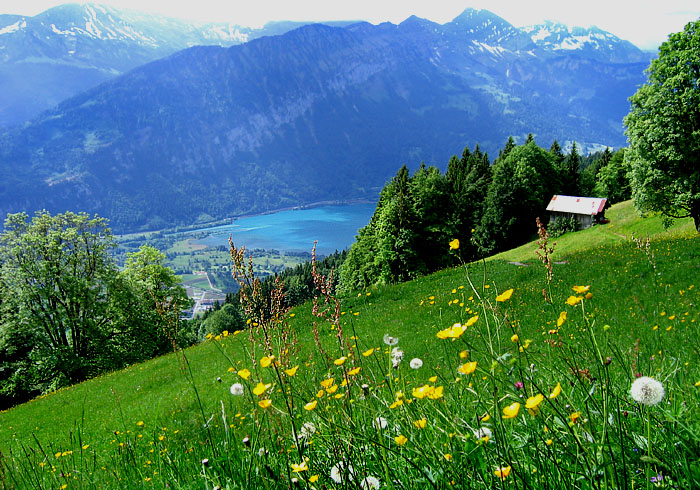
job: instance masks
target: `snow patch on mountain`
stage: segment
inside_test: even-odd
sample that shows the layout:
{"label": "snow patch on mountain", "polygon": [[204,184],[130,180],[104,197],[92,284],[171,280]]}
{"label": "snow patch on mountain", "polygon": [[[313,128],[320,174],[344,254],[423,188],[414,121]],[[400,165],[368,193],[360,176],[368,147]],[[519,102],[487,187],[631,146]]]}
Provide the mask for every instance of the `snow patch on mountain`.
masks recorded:
{"label": "snow patch on mountain", "polygon": [[24,28],[26,28],[27,24],[25,19],[22,19],[10,25],[0,29],[0,35],[5,34],[16,32]]}

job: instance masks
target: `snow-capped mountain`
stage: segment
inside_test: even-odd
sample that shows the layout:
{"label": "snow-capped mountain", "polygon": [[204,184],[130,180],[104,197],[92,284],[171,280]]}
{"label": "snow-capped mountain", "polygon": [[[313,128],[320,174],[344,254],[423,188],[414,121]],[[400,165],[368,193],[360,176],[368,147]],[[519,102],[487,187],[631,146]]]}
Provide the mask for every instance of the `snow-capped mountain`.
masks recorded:
{"label": "snow-capped mountain", "polygon": [[[414,16],[398,25],[358,23],[341,28],[318,25],[305,26],[279,36],[270,36],[229,47],[196,46],[141,66],[64,101],[20,127],[0,129],[0,211],[81,209],[109,217],[114,227],[124,230],[161,228],[169,224],[194,222],[200,216],[238,215],[326,200],[372,198],[402,163],[444,165],[454,153],[477,144],[494,156],[511,135],[522,143],[530,132],[544,148],[554,141],[575,141],[583,149],[625,145],[621,119],[629,112],[628,99],[645,80],[643,53],[625,42],[596,31],[545,28],[518,29],[488,11],[467,11],[452,22],[440,25]],[[107,53],[115,52],[101,37],[127,35],[128,30],[82,18],[74,27],[80,32],[66,38],[91,39]],[[157,36],[140,31],[144,38],[131,38],[125,46],[152,46]],[[2,27],[16,26],[2,38],[23,30],[16,17]],[[68,31],[71,26],[51,21],[57,30]],[[42,64],[46,67],[66,67],[66,63]],[[15,63],[16,67],[35,66],[31,63]]]}
{"label": "snow-capped mountain", "polygon": [[65,4],[48,10],[35,16],[0,15],[0,127],[23,122],[69,97],[139,66],[195,45],[216,45],[226,47],[246,42],[258,37],[283,33],[304,24],[290,22],[269,24],[257,30],[228,23],[195,23],[163,16],[113,8],[96,4]]}
{"label": "snow-capped mountain", "polygon": [[594,26],[589,28],[579,27],[570,27],[561,23],[548,21],[543,24],[528,26],[520,29],[523,33],[527,34],[535,45],[549,52],[559,54],[569,54],[577,52],[590,58],[605,62],[646,62],[650,61],[650,55],[640,50],[628,41],[623,40],[611,33],[602,30]]}

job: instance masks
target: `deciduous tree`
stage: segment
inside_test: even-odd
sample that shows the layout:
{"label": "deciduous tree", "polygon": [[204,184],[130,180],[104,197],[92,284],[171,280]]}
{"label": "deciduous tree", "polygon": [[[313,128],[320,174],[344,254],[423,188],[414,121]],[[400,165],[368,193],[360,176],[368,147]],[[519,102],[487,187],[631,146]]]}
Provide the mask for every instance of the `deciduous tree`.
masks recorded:
{"label": "deciduous tree", "polygon": [[700,20],[687,24],[682,32],[672,34],[660,47],[658,57],[652,61],[647,71],[648,82],[644,85],[630,98],[631,110],[624,120],[631,150],[625,155],[631,165],[632,187],[636,206],[643,211],[659,211],[668,218],[692,217],[700,234]]}

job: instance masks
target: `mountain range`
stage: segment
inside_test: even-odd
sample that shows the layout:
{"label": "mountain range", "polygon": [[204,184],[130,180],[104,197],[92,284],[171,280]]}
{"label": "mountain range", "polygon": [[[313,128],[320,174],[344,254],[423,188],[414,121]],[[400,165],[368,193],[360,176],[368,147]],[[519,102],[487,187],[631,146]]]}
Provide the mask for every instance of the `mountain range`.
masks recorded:
{"label": "mountain range", "polygon": [[[494,155],[511,134],[521,141],[531,132],[542,146],[573,141],[588,149],[625,145],[621,121],[629,109],[627,99],[643,81],[651,55],[600,29],[569,28],[555,22],[519,29],[489,11],[468,9],[452,21],[442,25],[412,16],[400,24],[305,25],[280,35],[249,40],[252,33],[230,28],[224,32],[237,34],[215,39],[219,46],[193,46],[119,74],[62,102],[27,123],[0,131],[0,212],[37,209],[84,210],[109,217],[117,230],[150,229],[327,200],[375,199],[381,186],[404,163],[414,167],[422,161],[444,167],[450,155],[476,143]],[[79,29],[105,39],[108,28],[93,21],[91,30],[76,20]],[[200,43],[201,30],[187,43]],[[149,50],[167,43],[151,42]],[[96,56],[105,62],[112,54]],[[113,73],[105,64],[99,70]]]}
{"label": "mountain range", "polygon": [[[36,16],[0,15],[0,126],[22,123],[67,98],[122,74],[136,67],[195,45],[233,46],[263,36],[281,34],[305,24],[300,22],[272,22],[260,28],[253,28],[227,23],[196,23],[158,15],[114,8],[97,4],[64,4],[50,9]],[[349,22],[335,22],[328,25],[345,25]]]}

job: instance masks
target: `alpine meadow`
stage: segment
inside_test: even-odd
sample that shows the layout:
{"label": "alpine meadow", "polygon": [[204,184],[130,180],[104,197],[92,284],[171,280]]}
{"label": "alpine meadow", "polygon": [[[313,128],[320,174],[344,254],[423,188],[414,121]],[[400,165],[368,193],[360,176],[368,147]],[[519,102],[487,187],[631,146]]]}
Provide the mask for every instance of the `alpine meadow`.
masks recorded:
{"label": "alpine meadow", "polygon": [[[550,22],[521,28],[488,11],[469,8],[444,25],[412,16],[401,24],[276,22],[253,28],[224,22],[198,23],[92,4],[57,6],[35,16],[0,15],[0,210],[6,216],[0,234],[0,487],[4,489],[494,489],[700,489],[700,24],[699,18],[648,53],[604,30]],[[342,240],[342,224],[356,215],[325,212],[325,208],[364,205],[354,241],[334,253],[315,236],[303,252],[290,243],[310,230]],[[289,243],[281,247],[243,243],[268,232]],[[311,216],[302,227],[293,216]]]}

